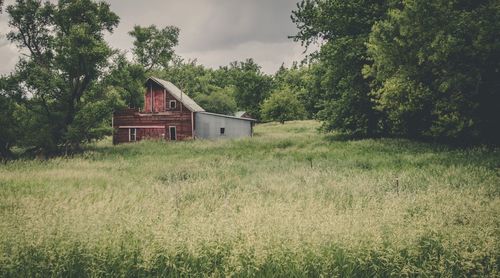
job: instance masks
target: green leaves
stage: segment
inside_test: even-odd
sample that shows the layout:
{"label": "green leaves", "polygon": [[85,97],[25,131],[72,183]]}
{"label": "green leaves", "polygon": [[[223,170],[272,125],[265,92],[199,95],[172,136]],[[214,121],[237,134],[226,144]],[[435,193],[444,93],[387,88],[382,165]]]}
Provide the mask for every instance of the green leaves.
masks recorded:
{"label": "green leaves", "polygon": [[113,61],[110,67],[110,73],[103,78],[102,91],[106,91],[110,89],[115,90],[123,101],[125,106],[132,108],[139,108],[143,107],[144,97],[144,83],[146,79],[145,69],[140,65],[131,63],[127,60],[124,53],[118,53],[113,56]]}
{"label": "green leaves", "polygon": [[198,95],[195,99],[197,103],[203,107],[206,111],[216,113],[224,114],[229,115],[233,115],[237,108],[236,103],[234,99],[234,87],[230,86],[218,89],[208,95]]}
{"label": "green leaves", "polygon": [[136,61],[140,64],[148,71],[161,68],[167,68],[170,62],[174,56],[174,52],[173,48],[178,44],[179,28],[172,26],[168,26],[162,29],[158,29],[154,24],[148,27],[134,26],[134,29],[129,34],[135,38],[133,51]]}
{"label": "green leaves", "polygon": [[111,102],[112,97],[108,94],[95,91],[104,88],[96,85],[108,64],[108,59],[113,52],[104,39],[105,32],[112,32],[119,22],[118,16],[110,11],[109,4],[87,0],[61,0],[55,5],[50,3],[33,0],[17,0],[15,4],[8,7],[7,11],[10,16],[9,24],[13,29],[8,35],[9,40],[17,44],[28,56],[19,61],[16,70],[18,91],[25,98],[18,122],[23,128],[19,145],[37,149],[50,153],[56,153],[64,146],[72,145],[76,147],[82,142],[103,137],[91,130],[102,127],[105,119],[110,118],[114,105],[104,109],[98,105]]}
{"label": "green leaves", "polygon": [[315,96],[315,107],[319,107],[318,118],[324,121],[323,129],[328,130],[335,130],[355,134],[359,136],[369,136],[377,133],[378,113],[374,110],[370,95],[369,81],[363,78],[362,71],[364,65],[370,63],[365,46],[373,23],[383,17],[388,5],[387,1],[343,1],[331,0],[327,1],[311,0],[305,0],[300,3],[297,10],[292,13],[292,20],[297,26],[299,30],[294,39],[306,45],[316,42],[322,42],[321,48],[316,55],[318,69],[312,80]]}
{"label": "green leaves", "polygon": [[292,92],[290,88],[285,87],[272,93],[269,98],[265,100],[261,107],[262,118],[267,121],[278,121],[283,124],[286,121],[304,119],[306,114],[303,104],[298,100],[296,95]]}
{"label": "green leaves", "polygon": [[498,130],[498,123],[494,124],[500,116],[498,107],[494,109],[491,103],[499,103],[500,97],[498,93],[500,82],[492,76],[498,75],[500,42],[492,37],[496,30],[500,30],[498,19],[500,15],[500,8],[491,1],[481,1],[474,5],[469,5],[468,1],[423,1],[414,0],[405,2],[401,7],[389,11],[386,19],[374,24],[368,45],[368,53],[373,59],[373,65],[365,70],[365,77],[374,78],[373,89],[378,108],[384,110],[390,131],[397,134],[414,137],[428,137],[465,143],[482,142],[492,142],[500,140],[500,134],[494,130]]}
{"label": "green leaves", "polygon": [[500,80],[498,76],[500,69],[500,43],[498,36],[500,29],[500,6],[493,0],[472,1],[460,0],[448,1],[444,0],[434,1],[413,0],[403,1],[370,1],[304,0],[298,4],[297,10],[293,12],[292,19],[299,29],[294,39],[306,45],[316,42],[322,42],[321,48],[316,55],[319,67],[324,68],[315,81],[321,109],[318,114],[326,129],[367,136],[382,134],[419,138],[428,138],[465,143],[492,143],[500,141],[500,128],[498,124],[500,96]]}
{"label": "green leaves", "polygon": [[273,81],[271,77],[264,74],[261,70],[260,66],[255,63],[253,59],[248,59],[243,62],[232,62],[228,70],[235,87],[235,95],[237,106],[238,104],[239,109],[246,110],[251,116],[259,118],[260,114],[260,106],[271,90],[273,86]]}

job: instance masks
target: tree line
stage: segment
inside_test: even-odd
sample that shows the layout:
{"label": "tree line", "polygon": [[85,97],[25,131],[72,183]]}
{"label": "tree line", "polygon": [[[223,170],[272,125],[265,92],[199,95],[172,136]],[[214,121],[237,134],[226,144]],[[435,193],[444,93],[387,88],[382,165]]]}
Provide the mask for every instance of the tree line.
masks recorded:
{"label": "tree line", "polygon": [[23,148],[28,152],[46,155],[78,151],[83,143],[101,139],[111,133],[111,116],[113,111],[127,107],[143,107],[144,82],[149,75],[172,81],[208,111],[229,114],[242,109],[261,121],[275,120],[281,122],[296,119],[315,118],[323,121],[323,131],[337,131],[356,137],[394,136],[466,143],[500,143],[500,66],[500,6],[497,1],[435,0],[376,1],[306,0],[300,1],[290,17],[299,30],[292,38],[307,47],[317,43],[321,47],[306,60],[287,68],[283,66],[274,74],[265,74],[254,60],[237,61],[216,69],[207,68],[193,60],[184,60],[175,53],[180,30],[174,26],[135,26],[129,33],[133,41],[132,60],[128,59],[126,53],[110,47],[103,37],[118,27],[119,19],[107,3],[88,0],[59,0],[56,4],[34,0],[17,0],[14,4],[4,8],[12,31],[6,37],[18,46],[22,54],[12,74],[0,77],[0,157],[10,157],[14,146]]}
{"label": "tree line", "polygon": [[[238,110],[243,110],[259,120],[286,120],[304,118],[304,110],[294,93],[277,82],[275,76],[263,73],[260,66],[251,59],[232,63],[218,69],[211,69],[198,64],[195,60],[187,61],[176,55],[174,49],[178,43],[179,29],[174,26],[159,27],[155,26],[135,26],[129,33],[133,41],[132,60],[127,58],[126,52],[111,48],[104,38],[106,33],[112,33],[119,23],[119,17],[110,8],[110,4],[88,0],[60,0],[56,3],[33,0],[19,0],[5,8],[11,29],[7,36],[8,40],[17,45],[22,55],[12,73],[0,79],[0,157],[12,157],[12,147],[19,147],[30,153],[43,156],[70,153],[79,150],[84,143],[99,140],[111,134],[111,117],[113,112],[126,107],[142,108],[144,99],[144,84],[148,76],[156,76],[170,81],[178,86],[208,111],[227,114],[232,114]],[[284,79],[289,70],[283,67],[278,77]],[[266,113],[261,114],[261,107],[266,102]],[[290,111],[290,100],[298,112]],[[283,113],[276,114],[273,110],[283,108]]]}
{"label": "tree line", "polygon": [[342,131],[358,137],[393,136],[441,141],[450,143],[471,144],[481,143],[500,144],[500,3],[496,0],[403,0],[380,0],[376,1],[360,0],[302,0],[291,16],[299,31],[293,38],[306,46],[321,41],[321,49],[315,53],[317,73],[312,76],[316,85],[310,93],[315,94],[319,111],[317,115],[324,122],[323,129]]}

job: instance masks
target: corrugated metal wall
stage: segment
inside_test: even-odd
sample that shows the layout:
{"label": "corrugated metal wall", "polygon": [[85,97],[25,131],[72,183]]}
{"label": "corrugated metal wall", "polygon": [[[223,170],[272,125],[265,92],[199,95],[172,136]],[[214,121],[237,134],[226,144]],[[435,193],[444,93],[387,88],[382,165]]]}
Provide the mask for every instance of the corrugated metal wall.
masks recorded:
{"label": "corrugated metal wall", "polygon": [[[235,118],[226,117],[222,115],[217,115],[199,112],[195,114],[195,134],[196,138],[212,139],[221,138],[231,138],[248,137],[252,136],[252,121]],[[225,129],[224,130],[224,134],[221,134],[221,128]]]}

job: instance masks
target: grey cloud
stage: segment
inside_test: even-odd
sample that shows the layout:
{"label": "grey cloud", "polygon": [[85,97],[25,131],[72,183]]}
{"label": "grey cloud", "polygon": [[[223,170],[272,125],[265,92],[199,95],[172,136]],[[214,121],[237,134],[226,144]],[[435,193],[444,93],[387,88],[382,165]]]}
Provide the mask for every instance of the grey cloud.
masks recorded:
{"label": "grey cloud", "polygon": [[295,28],[289,18],[294,2],[278,0],[272,1],[237,1],[225,0],[220,2],[207,17],[203,25],[197,31],[194,35],[204,41],[204,44],[194,43],[188,46],[194,49],[200,49],[214,47],[222,48],[227,47],[232,47],[242,43],[251,42],[265,42],[274,43],[288,41],[287,36],[293,34]]}
{"label": "grey cloud", "polygon": [[1,48],[10,44],[10,42],[5,38],[6,37],[0,34],[0,48]]}
{"label": "grey cloud", "polygon": [[226,65],[235,60],[243,60],[247,58],[252,58],[261,66],[263,71],[269,73],[274,73],[283,62],[287,66],[291,65],[293,61],[300,61],[303,57],[303,48],[299,45],[292,45],[288,42],[267,43],[257,42],[248,42],[229,49],[217,49],[208,51],[196,52],[198,51],[182,53],[182,56],[188,58],[197,58],[200,63],[210,67],[215,68],[222,65]]}
{"label": "grey cloud", "polygon": [[[297,0],[145,0],[141,1],[133,0],[105,0],[111,5],[111,9],[121,17],[120,24],[113,34],[108,34],[106,38],[112,47],[128,51],[132,46],[132,39],[127,33],[136,25],[148,25],[155,24],[159,26],[174,25],[181,29],[179,44],[175,51],[180,55],[191,58],[197,58],[201,63],[211,67],[217,67],[235,60],[241,60],[251,57],[261,64],[266,72],[274,72],[284,61],[287,65],[293,61],[302,59],[302,47],[286,37],[297,32],[290,19],[291,11],[295,8]],[[17,52],[13,46],[7,44],[4,40],[0,40],[0,59],[0,72],[10,71],[13,67],[13,62],[6,63],[3,59],[17,57]],[[7,29],[7,16],[3,13],[0,17],[0,33],[5,33]],[[14,1],[7,0],[6,5]]]}
{"label": "grey cloud", "polygon": [[287,0],[259,0],[255,1],[237,0],[215,0],[211,1],[203,0],[169,1],[162,1],[156,0],[146,1],[141,5],[128,1],[110,0],[111,7],[122,17],[119,33],[125,34],[136,24],[144,25],[155,24],[160,26],[173,25],[180,27],[182,47],[188,51],[195,51],[234,47],[239,44],[253,41],[258,42],[279,42],[288,41],[287,36],[294,34],[295,28],[290,19],[290,15],[295,6],[295,1]]}
{"label": "grey cloud", "polygon": [[135,1],[109,0],[112,8],[121,18],[120,26],[110,38],[111,44],[116,47],[129,50],[132,45],[132,40],[127,33],[135,25],[146,25],[155,24],[159,26],[174,25],[181,29],[179,46],[175,49],[178,54],[191,58],[197,58],[200,63],[213,67],[224,65],[231,61],[252,57],[261,64],[266,72],[273,72],[284,62],[289,64],[291,59],[299,60],[303,58],[302,48],[286,37],[296,33],[296,29],[290,18],[291,12],[296,6],[296,0],[197,0],[173,1],[150,0],[139,3]]}

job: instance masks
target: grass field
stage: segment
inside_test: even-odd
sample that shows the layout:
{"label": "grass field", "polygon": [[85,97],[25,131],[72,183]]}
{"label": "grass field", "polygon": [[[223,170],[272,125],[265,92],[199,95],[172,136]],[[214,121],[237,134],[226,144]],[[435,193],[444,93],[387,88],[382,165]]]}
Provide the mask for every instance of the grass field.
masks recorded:
{"label": "grass field", "polygon": [[281,124],[265,124],[256,126],[254,138],[230,141],[144,142],[114,146],[108,141],[89,146],[86,152],[72,158],[58,158],[45,161],[19,160],[0,166],[0,276],[176,276],[180,275],[229,276],[399,276],[404,275],[441,276],[500,276],[500,150],[484,148],[461,150],[397,139],[343,141],[334,136],[316,133],[318,122],[304,121]]}

